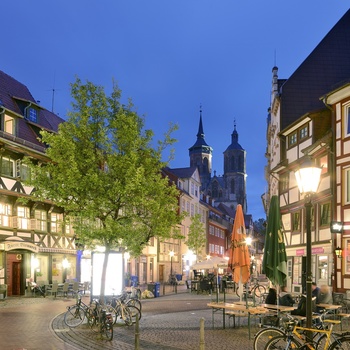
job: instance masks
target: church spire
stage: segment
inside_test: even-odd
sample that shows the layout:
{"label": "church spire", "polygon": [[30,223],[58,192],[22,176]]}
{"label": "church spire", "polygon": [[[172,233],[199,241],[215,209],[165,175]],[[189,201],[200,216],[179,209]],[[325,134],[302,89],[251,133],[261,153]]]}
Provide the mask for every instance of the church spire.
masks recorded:
{"label": "church spire", "polygon": [[204,139],[204,133],[203,129],[202,116],[202,105],[200,105],[200,118],[198,131],[197,135],[197,139],[200,138]]}
{"label": "church spire", "polygon": [[211,177],[212,153],[212,149],[206,142],[204,138],[204,133],[202,117],[202,105],[200,105],[200,114],[198,131],[197,136],[197,140],[193,146],[189,148],[190,164],[191,167],[197,167],[200,175],[202,188],[205,188],[209,182]]}
{"label": "church spire", "polygon": [[236,121],[234,118],[234,129],[231,135],[231,144],[237,144],[238,142],[238,133],[236,129]]}

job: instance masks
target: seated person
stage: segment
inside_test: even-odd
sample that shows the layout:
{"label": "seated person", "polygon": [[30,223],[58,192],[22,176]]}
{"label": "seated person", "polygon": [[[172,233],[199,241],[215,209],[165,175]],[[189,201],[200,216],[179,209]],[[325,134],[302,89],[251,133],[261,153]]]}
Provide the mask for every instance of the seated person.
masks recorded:
{"label": "seated person", "polygon": [[[291,311],[292,316],[293,315],[306,316],[306,300],[307,300],[305,295],[302,295],[300,298],[297,309]],[[316,311],[316,297],[312,297],[312,310],[313,312]]]}
{"label": "seated person", "polygon": [[275,305],[277,302],[277,293],[275,288],[270,288],[267,296],[265,300],[265,303],[268,304]]}
{"label": "seated person", "polygon": [[286,306],[293,306],[295,302],[291,295],[287,290],[286,286],[282,286],[284,287],[281,287],[281,290],[279,298],[279,305]]}
{"label": "seated person", "polygon": [[[320,289],[317,300],[317,304],[332,304],[332,295],[327,285],[322,285],[320,288]],[[317,307],[316,313],[317,312],[322,312],[324,309],[321,307]]]}

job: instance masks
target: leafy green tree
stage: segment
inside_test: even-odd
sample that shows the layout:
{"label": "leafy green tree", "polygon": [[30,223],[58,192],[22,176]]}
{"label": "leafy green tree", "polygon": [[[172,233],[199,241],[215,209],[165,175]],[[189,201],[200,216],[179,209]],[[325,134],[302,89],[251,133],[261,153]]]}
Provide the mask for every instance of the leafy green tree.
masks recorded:
{"label": "leafy green tree", "polygon": [[[150,130],[144,130],[144,120],[137,115],[130,100],[126,106],[120,102],[121,92],[117,86],[113,86],[111,94],[107,95],[102,87],[87,81],[84,85],[78,77],[71,85],[71,93],[74,101],[67,122],[61,124],[57,134],[41,131],[42,142],[48,145],[47,154],[51,161],[46,164],[37,164],[31,167],[33,174],[31,183],[35,188],[35,200],[50,200],[63,208],[67,216],[74,218],[73,226],[81,242],[93,249],[97,244],[106,248],[101,283],[101,301],[104,297],[106,270],[110,251],[118,247],[126,248],[132,256],[138,256],[151,237],[164,238],[171,238],[171,227],[179,223],[177,189],[161,172],[168,163],[161,160],[163,151],[175,141],[170,136],[177,126],[171,125],[163,140],[158,142],[156,148],[152,147],[154,133]],[[173,156],[171,150],[169,160]]]}
{"label": "leafy green tree", "polygon": [[254,222],[254,230],[259,233],[259,234],[264,236],[266,232],[266,220],[262,218],[259,219],[255,221]]}
{"label": "leafy green tree", "polygon": [[206,242],[206,236],[205,227],[204,227],[202,222],[201,221],[201,215],[199,214],[195,214],[192,218],[191,223],[189,229],[189,233],[187,239],[184,243],[196,254],[197,258],[205,246]]}

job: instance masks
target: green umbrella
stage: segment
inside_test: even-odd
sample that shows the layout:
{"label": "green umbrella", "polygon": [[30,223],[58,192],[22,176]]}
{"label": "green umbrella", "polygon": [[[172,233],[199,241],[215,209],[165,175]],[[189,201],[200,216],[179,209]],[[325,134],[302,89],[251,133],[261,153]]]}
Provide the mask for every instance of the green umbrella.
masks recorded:
{"label": "green umbrella", "polygon": [[271,199],[270,208],[268,214],[268,218],[265,241],[263,261],[262,268],[263,266],[263,271],[272,283],[277,286],[283,286],[286,284],[287,270],[287,259],[285,247],[283,231],[280,212],[279,201],[278,197],[275,194]]}

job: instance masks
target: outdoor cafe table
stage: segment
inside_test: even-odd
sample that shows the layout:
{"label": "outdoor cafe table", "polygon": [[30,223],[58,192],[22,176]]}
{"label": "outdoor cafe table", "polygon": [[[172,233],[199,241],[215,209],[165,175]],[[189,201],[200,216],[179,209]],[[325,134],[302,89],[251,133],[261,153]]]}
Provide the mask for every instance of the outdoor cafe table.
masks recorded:
{"label": "outdoor cafe table", "polygon": [[329,304],[319,303],[321,304],[316,304],[317,307],[322,308],[328,311],[330,310],[334,310],[334,319],[335,317],[336,310],[340,309],[343,306],[341,305]]}
{"label": "outdoor cafe table", "polygon": [[287,306],[271,304],[261,304],[261,307],[268,309],[277,311],[282,312],[289,312],[295,310],[295,307],[293,306]]}
{"label": "outdoor cafe table", "polygon": [[329,310],[336,310],[342,307],[342,305],[326,304],[322,303],[320,304],[316,304],[317,307],[319,307]]}
{"label": "outdoor cafe table", "polygon": [[266,313],[267,310],[265,308],[257,307],[252,307],[241,304],[235,303],[216,302],[212,302],[207,304],[211,309],[212,307],[212,326],[214,329],[214,313],[218,311],[222,310],[223,316],[223,327],[225,330],[225,313],[228,311],[241,311],[247,314],[248,318],[248,326],[249,340],[251,337],[250,320],[250,316],[253,315],[257,315],[261,314]]}

